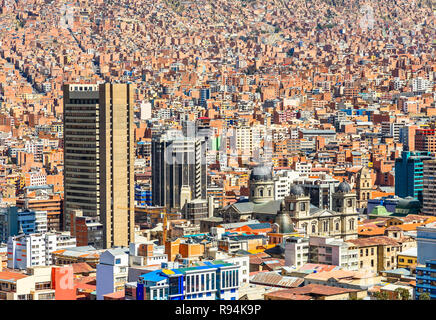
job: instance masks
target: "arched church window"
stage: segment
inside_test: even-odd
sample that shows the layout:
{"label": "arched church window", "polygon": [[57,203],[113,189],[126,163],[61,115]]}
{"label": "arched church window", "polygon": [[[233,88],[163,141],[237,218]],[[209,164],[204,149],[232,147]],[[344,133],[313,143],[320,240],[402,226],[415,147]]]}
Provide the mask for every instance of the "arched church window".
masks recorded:
{"label": "arched church window", "polygon": [[324,221],[323,224],[323,230],[324,232],[328,232],[328,221]]}

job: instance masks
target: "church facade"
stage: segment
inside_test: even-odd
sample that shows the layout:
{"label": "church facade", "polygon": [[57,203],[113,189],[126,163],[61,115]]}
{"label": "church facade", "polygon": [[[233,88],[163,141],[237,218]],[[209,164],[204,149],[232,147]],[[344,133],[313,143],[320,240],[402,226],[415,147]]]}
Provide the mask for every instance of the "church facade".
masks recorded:
{"label": "church facade", "polygon": [[[290,230],[295,230],[299,232],[303,232],[307,235],[326,236],[348,240],[357,238],[358,217],[357,206],[357,199],[356,194],[352,192],[351,188],[348,183],[344,182],[340,183],[333,194],[333,205],[332,210],[319,208],[310,204],[310,196],[306,195],[303,188],[299,185],[293,185],[288,196],[283,200],[275,200],[269,195],[274,194],[273,190],[274,186],[271,169],[264,167],[255,167],[250,176],[250,196],[249,201],[235,203],[222,209],[220,214],[223,218],[224,222],[237,222],[252,219],[256,219],[262,222],[268,222],[279,225],[282,230],[277,230],[282,233],[286,233]],[[271,189],[272,193],[268,193]],[[289,223],[293,224],[288,226]]]}

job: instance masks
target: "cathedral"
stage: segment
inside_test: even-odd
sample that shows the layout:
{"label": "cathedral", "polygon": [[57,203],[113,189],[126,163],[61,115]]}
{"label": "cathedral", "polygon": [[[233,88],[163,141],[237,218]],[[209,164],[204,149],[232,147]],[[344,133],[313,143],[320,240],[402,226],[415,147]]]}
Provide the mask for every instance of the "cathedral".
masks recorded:
{"label": "cathedral", "polygon": [[306,195],[303,188],[300,185],[296,184],[291,187],[290,194],[283,200],[274,200],[274,184],[271,168],[264,166],[258,166],[253,169],[250,175],[249,184],[250,195],[249,200],[235,203],[223,208],[220,213],[223,218],[224,222],[233,222],[246,221],[250,219],[256,219],[262,222],[269,222],[277,225],[279,233],[303,232],[308,236],[312,235],[321,236],[327,236],[348,240],[357,238],[357,227],[358,223],[357,200],[356,194],[352,192],[350,185],[346,182],[341,182],[337,187],[333,196],[333,206],[332,210],[316,207],[310,203],[310,196]]}

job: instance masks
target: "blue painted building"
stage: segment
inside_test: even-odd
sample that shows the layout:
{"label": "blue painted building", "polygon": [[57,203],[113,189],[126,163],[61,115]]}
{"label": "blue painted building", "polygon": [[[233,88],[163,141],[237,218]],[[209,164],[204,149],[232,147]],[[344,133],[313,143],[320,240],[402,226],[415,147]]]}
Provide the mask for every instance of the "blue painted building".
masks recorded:
{"label": "blue painted building", "polygon": [[417,254],[418,264],[424,264],[430,260],[436,260],[436,221],[419,227],[417,227]]}
{"label": "blue painted building", "polygon": [[138,206],[152,206],[152,194],[151,187],[148,185],[135,185],[135,200]]}
{"label": "blue painted building", "polygon": [[416,276],[415,299],[419,300],[420,295],[423,293],[428,293],[431,300],[436,300],[436,260],[431,260],[426,262],[426,267],[416,267]]}
{"label": "blue painted building", "polygon": [[418,199],[422,204],[423,178],[423,161],[433,159],[430,152],[423,152],[417,151],[413,152],[407,151],[403,151],[400,158],[397,158],[395,162],[395,195],[405,198],[409,196]]}
{"label": "blue painted building", "polygon": [[207,105],[207,100],[211,98],[211,92],[210,88],[201,88],[200,91],[200,105],[204,106],[205,108]]}
{"label": "blue painted building", "polygon": [[1,208],[0,215],[0,243],[6,243],[9,237],[9,236],[13,236],[18,235],[18,208],[14,206],[14,207]]}
{"label": "blue painted building", "polygon": [[162,269],[154,271],[141,275],[137,283],[136,292],[136,300],[237,300],[238,296],[239,282],[239,266],[221,261],[205,262],[199,262],[196,266],[176,269]]}

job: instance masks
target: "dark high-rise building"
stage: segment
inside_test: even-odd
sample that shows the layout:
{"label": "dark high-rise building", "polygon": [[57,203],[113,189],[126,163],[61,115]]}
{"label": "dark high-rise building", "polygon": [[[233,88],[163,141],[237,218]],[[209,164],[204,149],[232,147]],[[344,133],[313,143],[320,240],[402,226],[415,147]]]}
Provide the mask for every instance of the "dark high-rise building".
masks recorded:
{"label": "dark high-rise building", "polygon": [[134,239],[134,144],[133,116],[134,86],[130,84],[102,84],[98,85],[82,84],[66,84],[64,88],[64,178],[65,204],[64,225],[66,230],[70,230],[70,220],[74,210],[81,210],[84,216],[97,217],[103,226],[103,247],[126,246]]}
{"label": "dark high-rise building", "polygon": [[433,159],[430,152],[415,152],[403,151],[401,157],[396,159],[395,164],[395,195],[403,198],[408,197],[412,197],[418,199],[422,204],[423,198],[423,161]]}
{"label": "dark high-rise building", "polygon": [[207,183],[205,151],[206,147],[204,139],[192,137],[186,137],[179,131],[168,131],[167,133],[157,136],[152,139],[152,189],[153,205],[158,206],[164,206],[168,208],[177,208],[182,209],[186,201],[197,199],[206,199],[207,193]]}

